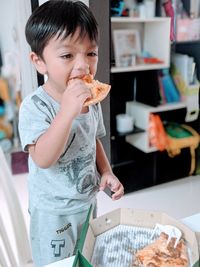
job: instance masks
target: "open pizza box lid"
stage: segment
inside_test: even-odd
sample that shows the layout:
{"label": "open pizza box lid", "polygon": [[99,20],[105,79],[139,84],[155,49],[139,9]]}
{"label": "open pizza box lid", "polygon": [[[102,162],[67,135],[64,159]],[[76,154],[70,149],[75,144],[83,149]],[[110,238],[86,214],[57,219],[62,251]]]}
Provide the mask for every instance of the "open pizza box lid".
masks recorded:
{"label": "open pizza box lid", "polygon": [[[114,262],[111,265],[109,262],[116,257],[116,254],[120,254],[124,245],[124,242],[126,242],[127,235],[122,237],[120,247],[118,242],[118,244],[113,244],[113,250],[115,250],[115,257],[110,255],[106,260],[105,256],[105,252],[111,244],[115,242],[115,238],[107,238],[105,247],[103,248],[101,243],[99,249],[97,246],[97,239],[101,236],[108,236],[110,231],[114,231],[118,227],[124,226],[130,228],[147,228],[151,230],[154,228],[157,223],[165,225],[172,225],[176,227],[182,231],[182,237],[186,240],[187,245],[190,249],[190,267],[199,267],[199,261],[198,238],[194,231],[181,222],[180,222],[164,213],[152,211],[137,210],[128,208],[120,208],[99,217],[95,219],[91,219],[91,208],[90,208],[87,219],[83,228],[80,240],[79,240],[76,253],[73,257],[63,260],[63,265],[57,265],[60,267],[90,267],[97,266],[106,267],[110,266],[115,267],[131,267],[131,261],[127,266],[126,261],[121,254],[120,258],[123,258],[123,262],[118,264]],[[96,250],[99,260],[100,258],[101,264],[97,265],[93,263],[95,261],[94,256]],[[130,248],[124,248],[130,251],[132,249]],[[117,236],[116,232],[114,235]],[[52,265],[48,265],[49,267]]]}

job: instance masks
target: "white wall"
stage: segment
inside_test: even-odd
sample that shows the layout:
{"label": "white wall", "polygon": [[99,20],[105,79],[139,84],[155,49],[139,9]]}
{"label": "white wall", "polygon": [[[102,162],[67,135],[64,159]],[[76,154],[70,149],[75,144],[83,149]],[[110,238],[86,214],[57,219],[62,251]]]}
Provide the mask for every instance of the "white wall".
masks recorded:
{"label": "white wall", "polygon": [[[29,55],[30,49],[25,39],[25,35],[24,31],[26,22],[31,13],[31,0],[1,0],[0,5],[0,44],[2,55],[3,62],[5,65],[5,56],[8,52],[12,54],[14,58],[13,61],[13,66],[16,62],[19,66],[20,70],[20,85],[18,86],[21,91],[22,97],[24,97],[31,92],[36,89],[37,85],[37,77],[36,72],[34,68],[29,59]],[[85,4],[89,5],[89,0],[82,0]],[[45,0],[39,0],[40,5],[41,4],[47,1]]]}
{"label": "white wall", "polygon": [[11,34],[13,27],[16,23],[16,19],[15,4],[15,0],[1,0],[0,9],[0,44],[2,52],[3,53],[7,50],[13,50],[14,45],[14,41]]}
{"label": "white wall", "polygon": [[30,0],[1,0],[0,7],[0,45],[2,53],[3,62],[5,65],[5,57],[8,52],[12,54],[14,58],[13,59],[13,65],[17,60],[20,70],[20,74],[21,80],[20,89],[24,98],[27,94],[35,89],[37,85],[37,81],[36,72],[31,63],[29,59],[29,47],[25,39],[25,35],[24,31],[26,22],[31,13],[31,9]]}

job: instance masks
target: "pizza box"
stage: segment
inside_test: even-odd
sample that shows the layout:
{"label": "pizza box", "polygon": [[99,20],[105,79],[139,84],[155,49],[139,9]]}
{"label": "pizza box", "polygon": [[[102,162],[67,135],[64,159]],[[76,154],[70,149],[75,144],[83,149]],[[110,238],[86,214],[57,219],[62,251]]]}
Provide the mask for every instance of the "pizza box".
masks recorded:
{"label": "pizza box", "polygon": [[199,213],[192,215],[188,217],[186,217],[182,219],[181,218],[181,222],[182,222],[195,232],[197,239],[199,251],[199,255],[200,253],[200,213]]}
{"label": "pizza box", "polygon": [[[152,231],[157,223],[164,225],[172,225],[181,230],[183,238],[185,239],[188,247],[189,247],[190,263],[190,267],[200,267],[199,258],[198,241],[195,232],[183,223],[171,217],[164,213],[153,211],[138,210],[127,208],[120,208],[99,217],[95,219],[91,219],[91,208],[90,208],[87,219],[83,228],[77,247],[76,255],[70,258],[62,260],[58,263],[48,265],[48,267],[94,267],[98,266],[105,267],[127,267],[131,266],[131,261],[130,256],[132,259],[130,240],[138,239],[138,234],[142,235],[146,235],[146,231]],[[130,229],[140,229],[137,235],[133,235],[131,239],[129,233]],[[128,256],[124,254],[123,249],[129,252]],[[118,256],[120,263],[116,263],[115,261]],[[127,260],[129,256],[129,264]],[[129,245],[126,246],[126,241]],[[119,233],[121,230],[123,234]]]}

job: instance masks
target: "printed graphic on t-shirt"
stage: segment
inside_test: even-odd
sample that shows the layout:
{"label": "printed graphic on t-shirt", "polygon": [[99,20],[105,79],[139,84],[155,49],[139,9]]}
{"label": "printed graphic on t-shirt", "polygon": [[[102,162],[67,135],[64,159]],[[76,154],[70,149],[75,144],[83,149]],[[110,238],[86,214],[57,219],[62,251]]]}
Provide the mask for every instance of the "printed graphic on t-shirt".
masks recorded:
{"label": "printed graphic on t-shirt", "polygon": [[65,174],[67,176],[68,180],[68,187],[72,187],[76,186],[76,190],[81,194],[87,194],[88,192],[93,193],[91,192],[96,191],[99,186],[99,181],[96,176],[95,174],[94,165],[94,153],[91,153],[84,157],[79,157],[75,158],[68,162],[66,162],[60,161],[59,164],[60,172]]}
{"label": "printed graphic on t-shirt", "polygon": [[[36,95],[33,95],[32,98],[34,104],[38,109],[39,110],[46,115],[46,119],[45,120],[49,123],[51,123],[52,119],[53,118],[54,118],[56,113],[52,105],[50,108],[41,98]],[[48,116],[51,115],[51,118]]]}

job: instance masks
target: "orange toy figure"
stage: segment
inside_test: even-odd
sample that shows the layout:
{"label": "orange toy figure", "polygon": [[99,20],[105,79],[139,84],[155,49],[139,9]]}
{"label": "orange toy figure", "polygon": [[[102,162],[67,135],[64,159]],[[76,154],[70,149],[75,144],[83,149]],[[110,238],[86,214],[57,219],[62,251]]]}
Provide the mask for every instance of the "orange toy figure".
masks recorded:
{"label": "orange toy figure", "polygon": [[[151,114],[150,113],[149,135],[149,139],[150,145],[155,146],[159,151],[163,151],[166,150],[168,154],[169,157],[175,157],[175,156],[180,154],[181,153],[181,149],[186,148],[190,148],[191,160],[191,165],[189,173],[191,176],[195,169],[195,149],[198,147],[200,140],[199,134],[191,127],[187,125],[180,125],[173,123],[169,124],[169,125],[164,127],[159,115]],[[173,134],[172,132],[173,128],[176,128]],[[170,128],[172,129],[170,134]],[[183,133],[181,137],[181,132]]]}
{"label": "orange toy figure", "polygon": [[162,151],[165,150],[169,143],[169,141],[166,133],[161,120],[159,116],[160,115],[150,114],[149,134],[149,139],[150,145],[155,146],[158,150]]}

